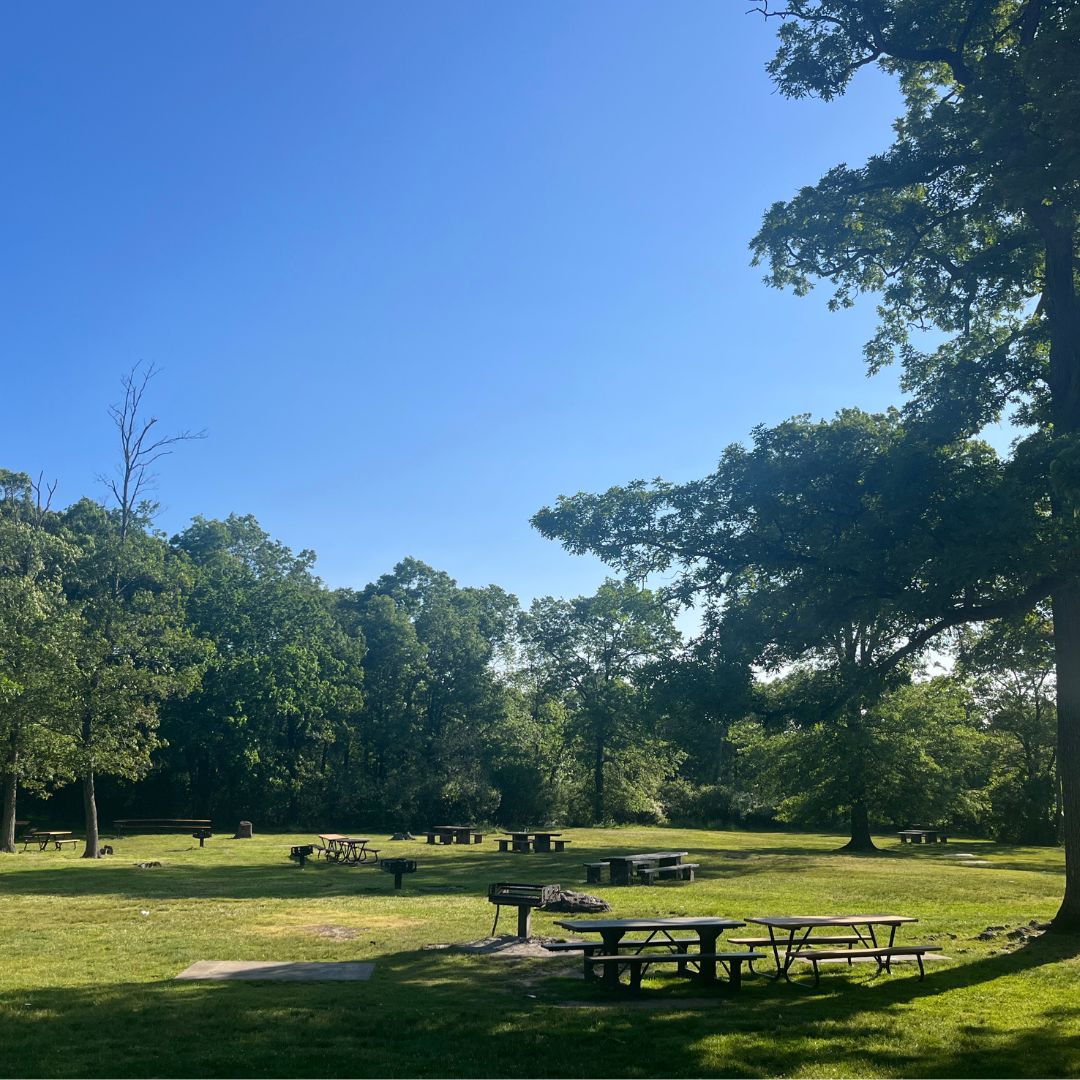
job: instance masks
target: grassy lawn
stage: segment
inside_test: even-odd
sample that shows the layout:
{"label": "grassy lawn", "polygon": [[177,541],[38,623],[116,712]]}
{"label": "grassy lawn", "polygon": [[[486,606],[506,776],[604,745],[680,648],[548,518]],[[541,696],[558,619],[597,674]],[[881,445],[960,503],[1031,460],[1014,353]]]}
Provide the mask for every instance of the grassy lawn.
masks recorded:
{"label": "grassy lawn", "polygon": [[[0,856],[0,1074],[7,1076],[851,1076],[1077,1076],[1080,1069],[1080,942],[1051,938],[1022,943],[974,940],[989,924],[1014,926],[1053,915],[1063,886],[1061,852],[955,840],[946,847],[904,847],[886,838],[882,857],[838,856],[836,836],[620,828],[570,831],[572,855],[499,855],[490,841],[469,848],[383,843],[383,852],[418,857],[420,869],[396,895],[388,873],[312,862],[302,871],[287,859],[287,844],[305,838],[270,834],[242,842],[215,836],[203,850],[188,836],[116,840],[116,855],[94,864],[70,851]],[[825,969],[818,990],[749,977],[737,996],[660,973],[635,1002],[583,983],[579,960],[465,955],[423,946],[482,939],[492,926],[484,887],[494,880],[549,881],[584,890],[582,863],[610,853],[686,849],[701,866],[697,883],[633,887],[588,886],[611,902],[615,915],[730,915],[890,911],[919,917],[920,923],[900,931],[908,940],[940,944],[951,959],[929,965],[925,983],[905,964],[890,977],[873,978],[871,965]],[[176,973],[198,959],[374,960],[377,970],[369,982],[314,984],[173,982]],[[564,937],[550,915],[537,914],[533,932]],[[965,866],[944,854],[974,852],[987,866]],[[135,861],[161,860],[161,869],[138,870]],[[499,926],[512,933],[511,910]]]}

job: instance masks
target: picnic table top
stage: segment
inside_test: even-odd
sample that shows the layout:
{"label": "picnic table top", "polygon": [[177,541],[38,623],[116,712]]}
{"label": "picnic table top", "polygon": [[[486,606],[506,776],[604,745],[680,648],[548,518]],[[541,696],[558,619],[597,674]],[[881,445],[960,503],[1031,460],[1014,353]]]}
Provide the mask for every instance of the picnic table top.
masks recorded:
{"label": "picnic table top", "polygon": [[891,914],[879,914],[875,913],[835,916],[796,915],[748,917],[746,922],[782,929],[795,929],[822,926],[895,925],[919,921],[914,917]]}
{"label": "picnic table top", "polygon": [[718,927],[724,929],[744,926],[744,921],[723,917],[703,916],[698,917],[641,918],[588,920],[556,920],[556,925],[577,933],[599,932],[616,929],[631,930],[660,930],[674,928]]}
{"label": "picnic table top", "polygon": [[646,853],[618,856],[608,856],[606,861],[633,861],[650,860],[662,858],[670,858],[674,857],[681,858],[689,854],[689,851],[670,851],[666,852],[660,852]]}
{"label": "picnic table top", "polygon": [[450,831],[472,831],[475,827],[471,825],[436,825],[432,826],[432,831],[439,831],[443,830]]}
{"label": "picnic table top", "polygon": [[189,819],[167,818],[125,818],[121,819],[114,819],[114,824],[122,824],[135,823],[142,824],[165,823],[172,823],[182,825],[192,825],[211,824],[211,819]]}
{"label": "picnic table top", "polygon": [[34,830],[32,835],[38,837],[67,837],[72,835],[72,831],[68,830]]}
{"label": "picnic table top", "polygon": [[537,830],[507,830],[508,835],[514,837],[545,836],[549,837],[562,835],[561,831]]}
{"label": "picnic table top", "polygon": [[318,834],[319,838],[324,841],[340,843],[369,843],[371,838],[352,837],[342,834]]}

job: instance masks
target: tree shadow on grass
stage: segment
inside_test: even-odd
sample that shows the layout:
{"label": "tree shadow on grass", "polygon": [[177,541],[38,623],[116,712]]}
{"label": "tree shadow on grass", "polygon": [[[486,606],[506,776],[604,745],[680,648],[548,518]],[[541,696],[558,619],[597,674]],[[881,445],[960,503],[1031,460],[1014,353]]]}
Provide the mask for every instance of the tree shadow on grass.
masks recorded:
{"label": "tree shadow on grass", "polygon": [[[0,994],[0,1074],[40,1076],[277,1076],[734,1076],[786,1075],[805,1070],[845,1075],[964,1076],[1074,1076],[1080,1068],[1075,1008],[1058,1004],[1042,1012],[1038,1028],[1004,1032],[959,1021],[935,1032],[931,1016],[914,1017],[908,1005],[1075,956],[1080,941],[1043,938],[1014,953],[930,972],[925,983],[906,973],[872,981],[828,971],[817,992],[751,978],[739,994],[666,979],[636,1000],[584,983],[574,962],[468,956],[440,951],[406,951],[374,956],[377,971],[369,983],[182,983],[169,981],[23,990]],[[663,1009],[621,1007],[629,1000],[662,1003]]]}

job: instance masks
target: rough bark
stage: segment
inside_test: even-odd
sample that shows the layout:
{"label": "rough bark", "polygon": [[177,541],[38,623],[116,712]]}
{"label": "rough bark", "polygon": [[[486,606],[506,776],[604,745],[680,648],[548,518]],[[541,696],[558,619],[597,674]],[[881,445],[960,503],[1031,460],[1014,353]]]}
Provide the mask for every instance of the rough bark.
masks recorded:
{"label": "rough bark", "polygon": [[850,827],[851,837],[849,841],[841,850],[848,851],[861,851],[872,852],[878,850],[873,841],[870,830],[868,813],[866,803],[858,799],[850,806]]}
{"label": "rough bark", "polygon": [[95,791],[94,772],[90,768],[83,777],[83,793],[86,839],[86,844],[82,858],[100,858],[100,848],[98,822]]}
{"label": "rough bark", "polygon": [[15,826],[17,791],[17,775],[14,762],[10,762],[4,772],[0,789],[0,852],[14,854],[16,850],[15,843]]}
{"label": "rough bark", "polygon": [[594,764],[593,768],[594,776],[593,807],[594,823],[601,823],[604,819],[604,777],[605,747],[602,739],[597,737],[594,753]]}
{"label": "rough bark", "polygon": [[1056,590],[1053,599],[1053,608],[1057,670],[1057,728],[1059,775],[1062,803],[1062,835],[1065,851],[1065,891],[1060,908],[1052,923],[1051,930],[1069,933],[1080,932],[1080,583]]}
{"label": "rough bark", "polygon": [[[1080,581],[1074,579],[1054,590],[1052,597],[1057,685],[1058,770],[1061,784],[1066,883],[1062,904],[1051,925],[1054,932],[1080,933]],[[1050,330],[1050,390],[1054,437],[1068,450],[1071,441],[1080,437],[1080,303],[1075,286],[1075,234],[1071,227],[1063,225],[1049,206],[1030,207],[1029,214],[1040,231],[1046,246],[1044,301]],[[1067,531],[1073,528],[1077,507],[1072,492],[1057,490],[1052,494],[1052,511]]]}

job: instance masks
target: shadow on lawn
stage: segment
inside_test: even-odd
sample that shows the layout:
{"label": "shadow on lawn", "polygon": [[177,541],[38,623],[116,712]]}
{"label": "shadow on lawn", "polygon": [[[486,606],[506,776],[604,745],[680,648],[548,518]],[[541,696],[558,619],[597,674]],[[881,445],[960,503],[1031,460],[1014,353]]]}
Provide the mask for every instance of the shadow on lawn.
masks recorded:
{"label": "shadow on lawn", "polygon": [[303,1075],[515,1076],[786,1075],[807,1068],[845,1075],[968,1076],[1075,1075],[1080,1066],[1075,1009],[1061,1007],[1043,1012],[1038,1028],[1005,1034],[957,1024],[939,1041],[923,1037],[905,1041],[913,1017],[905,1005],[1075,956],[1080,940],[1043,938],[1014,953],[930,972],[925,983],[906,973],[872,983],[830,971],[817,992],[751,978],[738,995],[670,980],[642,997],[669,1005],[663,1009],[620,1008],[604,990],[582,982],[577,966],[562,960],[467,957],[445,952],[399,952],[378,957],[371,982],[334,984],[136,983],[21,991],[0,995],[0,1044],[12,1051],[0,1065],[8,1075]]}
{"label": "shadow on lawn", "polygon": [[[97,862],[52,858],[38,866],[19,866],[16,872],[0,874],[0,895],[45,895],[79,897],[96,894],[150,899],[231,898],[309,898],[394,893],[392,876],[367,863],[353,867],[312,859],[303,870],[288,860],[283,846],[279,863],[210,862],[198,864],[198,848],[177,850],[183,861],[171,861],[169,852],[147,856],[162,861],[160,869],[140,870],[122,854]],[[408,854],[420,864],[417,873],[408,877],[400,895],[485,895],[487,883],[498,881],[529,881],[561,884],[568,888],[588,891],[582,864],[612,855],[637,853],[640,847],[612,845],[558,854],[505,854],[478,848],[421,848]],[[690,853],[689,862],[705,856],[710,860],[699,872],[702,877],[719,879],[776,872],[776,856],[823,855],[821,849],[793,845],[748,851],[702,847]],[[655,892],[684,893],[692,909],[692,889],[680,882],[654,885]],[[598,886],[605,895],[625,889],[605,882]]]}

